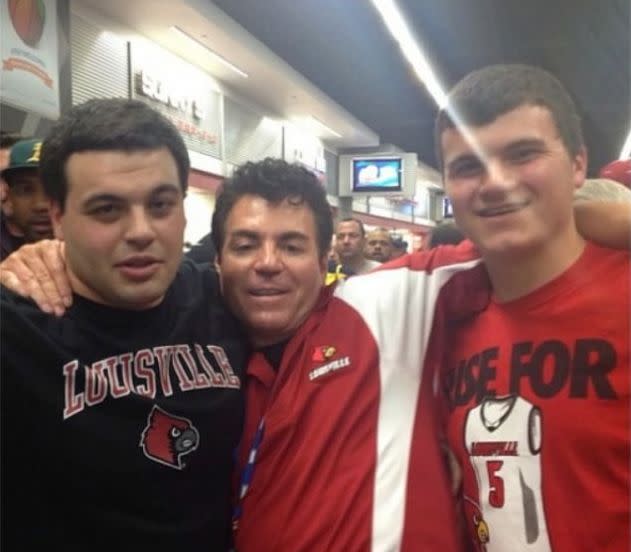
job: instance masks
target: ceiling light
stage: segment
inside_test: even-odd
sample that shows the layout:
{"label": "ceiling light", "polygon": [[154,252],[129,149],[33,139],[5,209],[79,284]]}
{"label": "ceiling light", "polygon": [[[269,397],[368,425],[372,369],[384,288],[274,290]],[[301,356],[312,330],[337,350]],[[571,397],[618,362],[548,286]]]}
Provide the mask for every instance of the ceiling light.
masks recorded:
{"label": "ceiling light", "polygon": [[169,29],[185,40],[195,45],[204,49],[206,53],[210,54],[216,61],[227,67],[244,78],[248,78],[248,74],[243,71],[239,68],[231,63],[223,57],[212,50],[207,46],[177,26],[171,26]]}
{"label": "ceiling light", "polygon": [[396,4],[394,0],[371,0],[382,17],[386,26],[393,37],[399,44],[404,56],[411,65],[416,75],[440,109],[447,109],[451,118],[461,133],[481,159],[486,158],[480,146],[464,123],[458,113],[448,106],[448,97],[420,46],[416,41],[411,31]]}
{"label": "ceiling light", "polygon": [[444,107],[447,102],[447,98],[446,94],[433,71],[425,55],[413,36],[404,18],[393,0],[372,0],[372,2],[382,17],[387,27],[394,39],[398,42],[405,57],[412,67],[417,76],[427,89],[429,93],[440,108]]}
{"label": "ceiling light", "polygon": [[631,158],[631,128],[620,153],[619,159],[625,160]]}
{"label": "ceiling light", "polygon": [[331,128],[317,118],[313,116],[310,116],[311,123],[327,132],[328,133],[338,138],[342,138],[342,135]]}

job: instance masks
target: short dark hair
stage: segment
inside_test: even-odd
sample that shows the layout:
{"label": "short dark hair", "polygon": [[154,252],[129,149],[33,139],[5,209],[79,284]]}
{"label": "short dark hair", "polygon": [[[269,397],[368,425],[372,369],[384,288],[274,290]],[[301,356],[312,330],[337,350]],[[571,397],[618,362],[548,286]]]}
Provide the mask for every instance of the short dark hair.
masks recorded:
{"label": "short dark hair", "polygon": [[408,246],[408,242],[404,240],[400,237],[397,237],[392,240],[393,247],[398,250],[407,251]]}
{"label": "short dark hair", "polygon": [[74,107],[53,126],[42,146],[40,162],[40,170],[44,189],[49,198],[58,203],[63,211],[68,191],[65,167],[68,158],[75,153],[87,151],[117,151],[132,152],[157,149],[165,146],[173,156],[177,167],[182,192],[186,191],[190,166],[189,156],[183,140],[176,128],[166,117],[140,101],[121,98],[109,98],[107,99],[93,99]]}
{"label": "short dark hair", "polygon": [[435,227],[431,232],[428,247],[431,249],[440,245],[456,245],[463,241],[465,238],[463,234],[457,226],[452,222],[445,222]]}
{"label": "short dark hair", "polygon": [[441,171],[443,167],[441,139],[444,130],[462,125],[477,127],[486,125],[492,122],[498,117],[522,105],[542,106],[549,110],[566,150],[574,157],[584,145],[580,118],[575,103],[559,80],[550,73],[541,68],[518,64],[499,64],[485,67],[470,73],[457,83],[448,96],[447,105],[439,111],[435,121],[434,138],[436,155]]}
{"label": "short dark hair", "polygon": [[218,257],[220,259],[225,238],[225,225],[230,212],[239,199],[246,195],[258,196],[273,204],[278,204],[285,200],[297,205],[304,203],[312,210],[315,219],[318,249],[321,258],[326,256],[330,248],[333,232],[333,225],[331,209],[327,201],[324,188],[313,173],[300,165],[273,158],[267,158],[257,162],[248,162],[238,167],[230,178],[226,179],[219,190],[212,219],[212,235]]}
{"label": "short dark hair", "polygon": [[0,149],[7,149],[12,147],[16,143],[24,139],[21,135],[17,133],[4,131],[0,131]]}
{"label": "short dark hair", "polygon": [[365,237],[365,229],[363,223],[359,219],[352,217],[346,217],[339,220],[338,225],[345,222],[353,222],[357,224],[360,230],[361,237]]}

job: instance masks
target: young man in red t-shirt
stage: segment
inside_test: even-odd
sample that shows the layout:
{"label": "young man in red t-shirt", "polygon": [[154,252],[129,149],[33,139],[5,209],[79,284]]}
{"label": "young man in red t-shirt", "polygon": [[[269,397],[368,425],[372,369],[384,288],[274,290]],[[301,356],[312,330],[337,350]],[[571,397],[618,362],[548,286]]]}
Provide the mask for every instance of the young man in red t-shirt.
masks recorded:
{"label": "young man in red t-shirt", "polygon": [[541,69],[520,65],[491,66],[468,75],[451,91],[448,104],[437,117],[436,134],[446,191],[452,203],[457,224],[477,246],[484,259],[493,289],[493,298],[483,313],[451,326],[451,345],[445,353],[442,386],[446,396],[448,441],[462,464],[465,521],[476,549],[488,551],[627,550],[630,543],[630,469],[629,251],[604,249],[584,240],[576,230],[573,209],[573,193],[585,180],[587,157],[575,105],[556,78]]}

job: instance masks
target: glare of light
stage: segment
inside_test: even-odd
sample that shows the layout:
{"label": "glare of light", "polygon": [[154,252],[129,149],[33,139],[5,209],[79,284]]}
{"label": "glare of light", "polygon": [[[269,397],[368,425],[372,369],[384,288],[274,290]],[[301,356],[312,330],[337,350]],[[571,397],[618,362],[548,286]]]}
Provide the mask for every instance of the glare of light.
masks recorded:
{"label": "glare of light", "polygon": [[447,102],[447,96],[438,80],[425,55],[416,40],[397,6],[393,0],[371,0],[382,17],[386,26],[393,37],[398,43],[405,57],[412,67],[419,80],[423,83],[439,108],[443,108]]}
{"label": "glare of light", "polygon": [[416,40],[394,0],[371,0],[373,4],[384,20],[386,26],[393,37],[399,44],[405,58],[411,65],[416,75],[440,109],[446,109],[457,129],[463,136],[481,159],[485,157],[479,145],[457,112],[452,108],[448,106],[448,96],[440,83],[429,62]]}
{"label": "glare of light", "polygon": [[624,144],[620,153],[619,159],[626,160],[624,159],[629,159],[631,156],[631,129],[630,129]]}
{"label": "glare of light", "polygon": [[177,26],[171,26],[170,29],[172,31],[187,42],[196,46],[196,47],[200,47],[214,59],[218,62],[244,78],[248,78],[248,74],[233,64],[201,42]]}

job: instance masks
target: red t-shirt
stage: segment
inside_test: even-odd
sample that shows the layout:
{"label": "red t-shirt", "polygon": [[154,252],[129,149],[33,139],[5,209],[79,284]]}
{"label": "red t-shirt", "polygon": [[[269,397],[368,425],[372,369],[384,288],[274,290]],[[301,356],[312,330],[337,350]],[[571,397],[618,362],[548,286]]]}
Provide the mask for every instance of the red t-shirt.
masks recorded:
{"label": "red t-shirt", "polygon": [[562,275],[527,296],[502,304],[492,301],[483,313],[452,328],[442,384],[449,404],[448,438],[464,469],[464,512],[476,549],[488,551],[626,551],[630,545],[630,411],[629,324],[629,252],[603,249],[589,243],[579,260]]}

